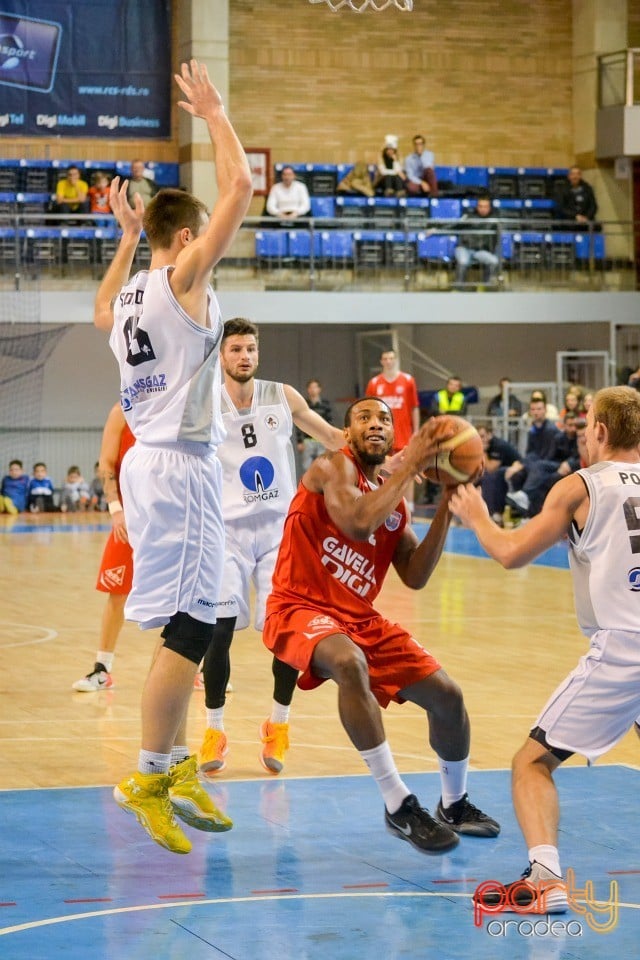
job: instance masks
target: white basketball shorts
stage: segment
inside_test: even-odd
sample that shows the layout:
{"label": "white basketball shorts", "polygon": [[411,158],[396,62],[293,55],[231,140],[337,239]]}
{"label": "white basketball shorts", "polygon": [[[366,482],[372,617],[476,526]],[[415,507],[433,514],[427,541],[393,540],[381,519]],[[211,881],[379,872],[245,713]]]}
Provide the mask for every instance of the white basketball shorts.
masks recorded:
{"label": "white basketball shorts", "polygon": [[262,630],[264,623],[266,599],[271,590],[273,573],[281,540],[285,517],[272,514],[266,518],[251,516],[226,522],[225,562],[219,602],[217,607],[218,617],[237,617],[235,629],[245,629],[250,623],[250,584],[254,585],[256,594],[255,603],[254,625],[256,630]]}

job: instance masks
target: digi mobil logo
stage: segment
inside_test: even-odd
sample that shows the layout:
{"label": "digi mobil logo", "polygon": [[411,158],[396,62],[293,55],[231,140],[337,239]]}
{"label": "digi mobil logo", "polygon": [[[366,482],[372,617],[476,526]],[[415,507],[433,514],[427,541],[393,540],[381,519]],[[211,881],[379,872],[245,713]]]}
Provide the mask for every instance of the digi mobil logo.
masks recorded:
{"label": "digi mobil logo", "polygon": [[0,84],[35,90],[42,92],[50,92],[53,88],[61,38],[62,28],[59,23],[26,17],[0,12]]}
{"label": "digi mobil logo", "polygon": [[275,478],[275,472],[273,464],[267,458],[259,456],[253,456],[244,461],[239,470],[240,478],[244,488],[243,498],[245,503],[250,504],[279,498],[279,492],[277,488],[272,486]]}

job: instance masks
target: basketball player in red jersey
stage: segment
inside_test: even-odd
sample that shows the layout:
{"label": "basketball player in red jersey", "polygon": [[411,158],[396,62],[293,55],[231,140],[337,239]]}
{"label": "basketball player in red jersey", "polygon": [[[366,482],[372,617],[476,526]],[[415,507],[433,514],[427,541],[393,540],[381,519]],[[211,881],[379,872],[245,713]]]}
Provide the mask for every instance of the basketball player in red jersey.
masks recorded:
{"label": "basketball player in red jersey", "polygon": [[124,622],[124,605],[131,588],[133,568],[132,551],[128,538],[118,483],[121,461],[135,439],[126,422],[121,406],[119,402],[112,407],[105,423],[99,458],[99,471],[103,480],[104,492],[112,522],[112,529],[105,545],[95,589],[108,593],[102,619],[99,644],[93,671],[73,683],[73,689],[82,692],[90,692],[109,688],[113,686],[111,671],[116,643]]}
{"label": "basketball player in red jersey", "polygon": [[401,450],[407,445],[412,435],[418,431],[420,419],[419,410],[419,401],[415,379],[410,375],[399,370],[397,357],[394,350],[382,351],[380,360],[382,368],[382,372],[370,380],[365,391],[366,395],[383,398],[393,413],[395,438],[394,443],[394,452]]}
{"label": "basketball player in red jersey", "polygon": [[[402,464],[384,484],[379,481],[379,468],[394,445],[394,424],[391,410],[383,399],[365,397],[354,402],[346,411],[344,432],[346,445],[340,452],[318,458],[304,475],[288,512],[268,602],[263,640],[276,657],[300,671],[299,687],[310,690],[330,678],[337,684],[339,714],[345,730],[377,782],[385,804],[385,819],[388,829],[423,852],[439,853],[458,844],[458,833],[495,838],[501,827],[468,800],[466,785],[470,737],[469,722],[460,689],[415,638],[377,613],[373,605],[391,562],[406,586],[418,590],[426,584],[441,554],[449,524],[447,488],[424,540],[420,543],[407,522],[407,509],[401,492],[414,475],[422,471],[442,440],[450,437],[451,429],[437,419],[427,422],[408,444]],[[380,709],[391,701],[416,703],[428,713],[430,742],[439,759],[443,795],[433,818],[401,780],[385,738]]]}

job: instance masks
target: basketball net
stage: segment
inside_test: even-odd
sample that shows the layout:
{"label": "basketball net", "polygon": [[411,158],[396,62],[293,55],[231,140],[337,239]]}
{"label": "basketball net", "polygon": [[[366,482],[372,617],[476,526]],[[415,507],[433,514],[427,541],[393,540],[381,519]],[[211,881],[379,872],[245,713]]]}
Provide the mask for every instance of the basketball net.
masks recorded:
{"label": "basketball net", "polygon": [[357,13],[362,13],[368,8],[378,12],[382,11],[388,7],[394,5],[398,9],[404,12],[411,12],[413,8],[413,0],[309,0],[311,4],[324,3],[335,13],[346,7]]}

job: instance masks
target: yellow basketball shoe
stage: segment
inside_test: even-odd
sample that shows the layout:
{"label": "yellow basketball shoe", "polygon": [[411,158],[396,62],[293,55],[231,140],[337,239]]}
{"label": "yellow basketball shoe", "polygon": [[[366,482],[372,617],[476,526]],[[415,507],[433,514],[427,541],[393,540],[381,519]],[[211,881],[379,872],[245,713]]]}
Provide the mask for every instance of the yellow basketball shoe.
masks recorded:
{"label": "yellow basketball shoe", "polygon": [[174,853],[188,854],[193,846],[176,821],[169,797],[170,776],[163,774],[144,774],[137,771],[114,787],[113,795],[116,801],[123,809],[134,814],[137,820],[155,842]]}
{"label": "yellow basketball shoe", "polygon": [[289,723],[278,724],[266,719],[260,727],[260,736],[263,745],[259,755],[259,759],[266,770],[273,775],[277,775],[283,770],[285,753],[289,748]]}
{"label": "yellow basketball shoe", "polygon": [[170,768],[169,797],[176,815],[193,828],[210,832],[225,832],[233,827],[233,821],[217,808],[204,788],[197,779],[197,758],[195,754]]}
{"label": "yellow basketball shoe", "polygon": [[207,728],[205,732],[205,736],[199,752],[199,768],[202,774],[207,777],[214,776],[226,767],[225,758],[228,752],[227,737],[224,731],[211,728]]}

